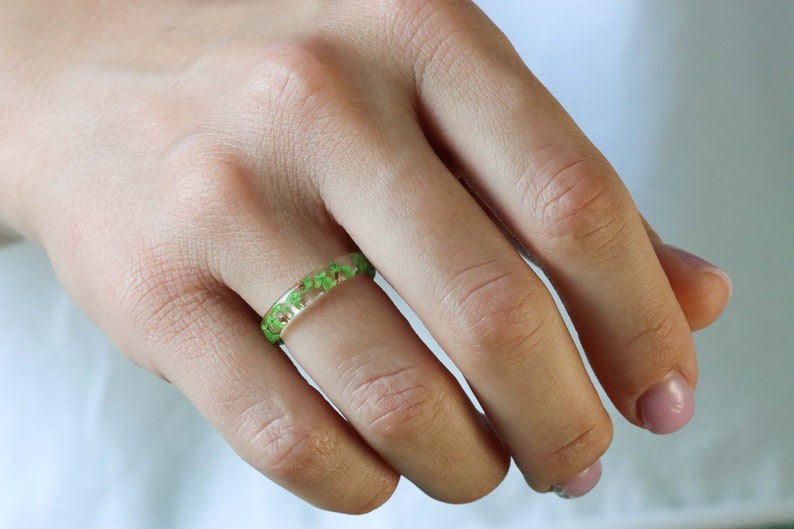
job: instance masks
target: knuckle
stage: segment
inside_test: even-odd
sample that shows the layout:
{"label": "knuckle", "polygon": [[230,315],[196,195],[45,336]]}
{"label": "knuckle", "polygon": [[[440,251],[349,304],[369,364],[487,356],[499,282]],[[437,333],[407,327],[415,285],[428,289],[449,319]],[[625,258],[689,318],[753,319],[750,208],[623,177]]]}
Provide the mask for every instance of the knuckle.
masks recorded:
{"label": "knuckle", "polygon": [[460,54],[459,49],[477,50],[475,32],[469,30],[471,23],[462,18],[459,10],[452,9],[451,3],[443,0],[397,0],[393,6],[393,21],[389,29],[398,50],[407,50],[411,57],[417,84],[421,86],[427,71],[448,72],[453,73],[472,70],[471,65],[472,61],[467,54]]}
{"label": "knuckle", "polygon": [[538,220],[541,236],[559,252],[570,255],[585,253],[592,255],[611,256],[617,249],[631,202],[621,185],[617,185],[607,162],[599,157],[583,155],[542,167],[538,172],[543,183],[537,193],[526,195],[528,213]]}
{"label": "knuckle", "polygon": [[341,87],[344,77],[336,72],[333,45],[323,38],[316,38],[280,43],[269,46],[258,60],[257,66],[250,69],[253,73],[244,87],[258,113],[262,114],[265,122],[279,130],[296,127],[316,131],[328,117],[334,106],[343,100]]}
{"label": "knuckle", "polygon": [[437,28],[437,24],[448,17],[440,16],[450,12],[449,7],[450,2],[447,0],[381,0],[382,8],[382,12],[386,14],[386,18],[398,23],[393,27],[402,29],[413,28],[414,31],[406,31],[406,35],[415,36],[416,29],[424,27],[430,24],[432,28]]}
{"label": "knuckle", "polygon": [[654,358],[660,359],[674,356],[674,351],[670,351],[675,342],[674,338],[677,331],[682,328],[680,320],[671,313],[656,309],[648,312],[648,316],[641,321],[648,322],[642,329],[632,334],[624,343],[622,349],[627,351],[649,352],[653,352]]}
{"label": "knuckle", "polygon": [[[391,34],[400,49],[411,50],[419,54],[419,58],[428,62],[443,57],[461,56],[459,52],[453,53],[454,47],[452,40],[458,43],[468,35],[470,45],[476,43],[476,32],[471,29],[475,23],[481,21],[480,16],[473,20],[472,16],[480,13],[456,2],[448,0],[387,0],[382,12],[386,14],[385,20],[389,21],[386,34]],[[467,49],[476,49],[476,46],[467,46]],[[477,29],[485,29],[479,25]]]}
{"label": "knuckle", "polygon": [[[250,244],[251,227],[258,224],[263,226],[268,239],[275,240],[297,217],[318,219],[317,208],[320,204],[314,184],[306,180],[290,177],[291,171],[268,159],[253,162],[237,150],[203,134],[187,136],[169,152],[160,174],[161,207],[159,211],[163,221],[157,228],[167,240],[205,268],[209,268],[210,263],[225,262],[224,253],[232,243]],[[255,165],[264,163],[273,171],[263,180],[261,168]]]}
{"label": "knuckle", "polygon": [[445,404],[449,390],[448,386],[439,376],[419,367],[412,367],[389,373],[381,373],[372,378],[351,383],[357,387],[351,392],[353,413],[368,437],[380,443],[390,444],[407,442],[420,437],[431,428],[436,419],[445,409]]}
{"label": "knuckle", "polygon": [[495,361],[517,367],[533,358],[526,352],[540,350],[540,345],[545,339],[546,320],[547,316],[539,313],[532,301],[536,297],[532,294],[517,295],[512,300],[505,298],[487,314],[480,317],[470,328],[483,352],[487,353],[489,363]]}
{"label": "knuckle", "polygon": [[526,276],[526,271],[518,269],[510,272],[500,272],[490,267],[485,273],[482,266],[476,266],[457,274],[451,283],[457,286],[444,299],[442,306],[452,308],[457,321],[463,330],[462,337],[470,350],[474,343],[473,353],[492,363],[496,357],[501,362],[514,363],[527,360],[526,352],[535,348],[544,338],[545,321],[548,316],[545,311],[539,309],[540,304],[536,302],[540,297],[548,294],[537,291],[542,287]]}
{"label": "knuckle", "polygon": [[239,154],[216,142],[200,136],[186,138],[171,152],[163,167],[161,182],[163,206],[161,210],[162,222],[159,229],[171,243],[177,246],[202,269],[208,270],[227,261],[228,248],[235,245],[245,247],[251,244],[251,226],[262,225],[266,235],[272,241],[298,216],[312,216],[311,210],[318,203],[309,184],[275,173],[265,181],[260,178],[261,173]]}
{"label": "knuckle", "polygon": [[[342,53],[331,37],[315,36],[298,40],[278,42],[267,46],[253,58],[241,87],[241,105],[246,118],[243,128],[245,132],[244,141],[249,142],[254,138],[253,149],[265,151],[266,159],[258,165],[271,168],[274,174],[310,174],[319,179],[330,157],[349,153],[351,148],[358,148],[362,137],[366,135],[372,116],[371,100],[365,97],[357,80],[367,74],[365,70],[351,67],[349,54]],[[296,181],[282,178],[282,190],[294,192]]]}
{"label": "knuckle", "polygon": [[527,78],[525,73],[517,74],[516,64],[517,54],[508,39],[480,10],[472,9],[473,5],[453,0],[381,0],[385,5],[381,12],[385,13],[385,26],[382,31],[391,45],[391,52],[400,51],[410,64],[410,74],[419,93],[423,93],[426,85],[440,84],[445,90],[459,90],[462,78],[476,86],[479,91],[489,97],[503,98],[505,89],[509,85],[515,88],[526,86]]}
{"label": "knuckle", "polygon": [[289,416],[280,416],[258,423],[253,412],[251,417],[243,422],[238,433],[244,441],[245,450],[256,468],[275,481],[284,484],[312,486],[321,484],[337,471],[339,463],[336,457],[339,442],[336,437],[322,430],[316,429],[305,429],[295,425]]}
{"label": "knuckle", "polygon": [[251,196],[255,196],[252,184],[242,164],[235,161],[233,156],[199,138],[191,138],[184,141],[170,156],[163,171],[163,186],[167,188],[163,194],[169,201],[166,211],[170,215],[173,225],[184,230],[186,226],[192,233],[196,228],[209,235],[214,230],[238,224],[233,220],[245,212]]}
{"label": "knuckle", "polygon": [[392,28],[397,37],[397,41],[407,48],[415,47],[420,50],[427,48],[438,49],[432,43],[444,42],[449,34],[454,34],[461,25],[455,23],[452,10],[449,9],[449,2],[442,0],[396,0],[391,3],[391,12],[394,23]]}
{"label": "knuckle", "polygon": [[277,414],[263,409],[266,405],[260,402],[251,406],[238,416],[237,428],[233,438],[237,440],[235,447],[242,457],[256,469],[280,485],[299,494],[321,508],[352,514],[363,514],[371,511],[386,502],[393,493],[397,483],[396,476],[387,472],[369,472],[364,474],[350,470],[356,462],[347,457],[350,453],[343,437],[320,427],[299,425],[288,413]]}
{"label": "knuckle", "polygon": [[599,457],[606,451],[613,438],[613,425],[603,412],[594,413],[563,430],[564,435],[556,437],[554,444],[545,446],[536,459],[538,463],[536,473],[537,477],[545,483],[559,483],[580,471]]}
{"label": "knuckle", "polygon": [[335,508],[335,510],[352,515],[359,515],[366,514],[376,509],[386,503],[394,493],[398,480],[391,477],[382,479],[376,480],[369,486],[356,493],[354,499],[345,502]]}

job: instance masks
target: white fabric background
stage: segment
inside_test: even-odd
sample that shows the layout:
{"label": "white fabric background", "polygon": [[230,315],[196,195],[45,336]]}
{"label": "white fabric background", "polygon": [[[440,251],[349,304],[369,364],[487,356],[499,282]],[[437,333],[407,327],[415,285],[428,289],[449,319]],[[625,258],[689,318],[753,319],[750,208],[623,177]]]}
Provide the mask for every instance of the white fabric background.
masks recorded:
{"label": "white fabric background", "polygon": [[794,522],[794,406],[792,318],[794,303],[794,2],[645,2],[527,1],[481,0],[480,5],[498,22],[531,66],[625,178],[643,212],[666,240],[707,257],[730,271],[736,287],[731,305],[717,325],[696,335],[701,365],[696,418],[682,433],[660,439],[616,420],[615,442],[604,459],[604,476],[597,490],[581,500],[566,501],[529,492],[516,471],[488,498],[467,506],[447,506],[428,499],[404,481],[391,502],[368,516],[350,517],[310,509],[245,466],[174,389],[128,363],[62,293],[41,250],[25,243],[0,250],[0,528],[405,528],[441,527],[472,528],[735,528]]}

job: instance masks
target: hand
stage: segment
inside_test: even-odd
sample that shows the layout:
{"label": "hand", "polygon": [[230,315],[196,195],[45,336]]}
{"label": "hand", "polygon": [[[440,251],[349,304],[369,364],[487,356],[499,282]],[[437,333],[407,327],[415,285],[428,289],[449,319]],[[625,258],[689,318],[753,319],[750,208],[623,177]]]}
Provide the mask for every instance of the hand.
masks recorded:
{"label": "hand", "polygon": [[[51,4],[5,0],[2,38],[0,104],[9,111],[0,124],[1,215],[12,227],[45,246],[61,279],[76,301],[134,362],[177,385],[245,460],[275,481],[321,508],[362,513],[385,502],[402,474],[440,501],[465,502],[484,496],[502,480],[511,456],[535,490],[577,495],[592,486],[596,470],[584,475],[611,443],[611,424],[548,290],[524,262],[500,224],[539,262],[566,304],[592,367],[610,398],[628,421],[661,433],[676,430],[688,420],[697,373],[690,330],[710,324],[726,304],[730,290],[724,274],[665,245],[647,229],[619,177],[520,60],[505,38],[473,4],[460,0],[385,0],[165,3],[160,2]],[[302,275],[359,247],[412,307],[471,384],[488,418],[484,418],[374,283],[362,277],[349,280],[295,320],[283,335],[293,359],[313,378],[341,415],[301,377],[288,356],[262,338],[258,321],[279,296]]]}

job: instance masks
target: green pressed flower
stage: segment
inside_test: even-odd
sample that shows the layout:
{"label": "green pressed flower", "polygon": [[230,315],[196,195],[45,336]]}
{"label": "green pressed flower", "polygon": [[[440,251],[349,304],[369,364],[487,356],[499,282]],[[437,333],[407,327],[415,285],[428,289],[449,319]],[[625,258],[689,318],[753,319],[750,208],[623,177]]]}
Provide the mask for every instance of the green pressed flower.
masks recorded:
{"label": "green pressed flower", "polygon": [[347,265],[340,265],[332,261],[328,266],[328,269],[331,275],[336,279],[350,279],[353,275],[353,271],[351,267]]}
{"label": "green pressed flower", "polygon": [[290,308],[286,305],[281,303],[274,306],[266,319],[268,326],[272,329],[282,330],[285,327],[289,320]]}
{"label": "green pressed flower", "polygon": [[303,297],[304,291],[299,290],[295,289],[287,297],[285,301],[289,304],[299,309],[303,308],[305,305],[305,301]]}
{"label": "green pressed flower", "polygon": [[361,252],[344,255],[345,263],[348,259],[351,264],[342,264],[332,261],[324,268],[303,278],[284,296],[283,301],[273,306],[266,314],[261,323],[261,329],[268,341],[274,344],[283,344],[280,335],[291,319],[318,297],[331,289],[343,281],[359,274],[366,274],[373,278],[376,271],[369,261]]}
{"label": "green pressed flower", "polygon": [[321,288],[326,292],[332,288],[335,285],[335,281],[324,271],[319,273],[314,276],[314,288]]}
{"label": "green pressed flower", "polygon": [[267,340],[271,343],[276,344],[280,342],[280,333],[272,330],[268,325],[263,322],[261,327],[264,334]]}
{"label": "green pressed flower", "polygon": [[375,273],[375,269],[369,261],[363,254],[359,252],[360,253],[354,253],[350,256],[353,262],[357,269],[358,273],[362,274],[366,274],[373,278]]}

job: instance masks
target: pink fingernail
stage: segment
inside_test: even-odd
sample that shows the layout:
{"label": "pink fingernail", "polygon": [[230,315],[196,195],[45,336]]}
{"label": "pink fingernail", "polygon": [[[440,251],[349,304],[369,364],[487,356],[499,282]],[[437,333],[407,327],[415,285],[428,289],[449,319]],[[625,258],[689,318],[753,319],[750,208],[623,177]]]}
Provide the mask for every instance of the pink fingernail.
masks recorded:
{"label": "pink fingernail", "polygon": [[694,397],[692,392],[683,376],[677,372],[673,372],[643,394],[638,401],[638,410],[646,429],[656,434],[668,434],[676,432],[685,426],[691,419],[694,413]]}
{"label": "pink fingernail", "polygon": [[551,489],[559,496],[566,499],[571,499],[580,497],[586,494],[594,488],[600,479],[602,472],[602,465],[600,459],[588,468],[573,478],[562,483],[556,485]]}
{"label": "pink fingernail", "polygon": [[717,267],[711,263],[693,254],[672,245],[667,246],[672,250],[684,261],[691,266],[701,271],[717,275],[727,285],[729,292],[729,296],[733,293],[733,285],[730,276],[723,270]]}

